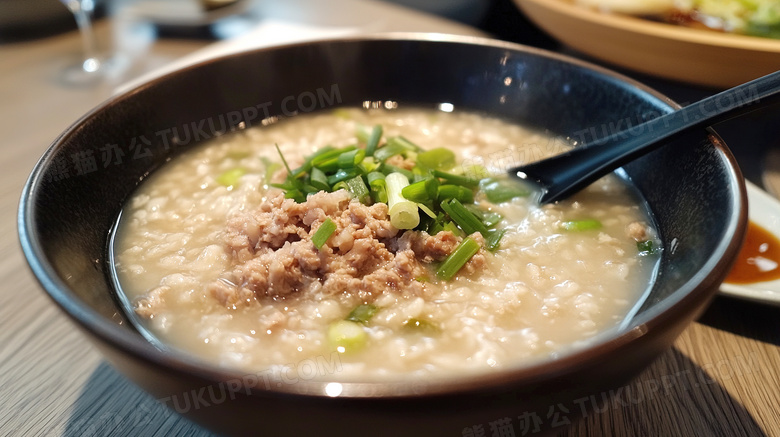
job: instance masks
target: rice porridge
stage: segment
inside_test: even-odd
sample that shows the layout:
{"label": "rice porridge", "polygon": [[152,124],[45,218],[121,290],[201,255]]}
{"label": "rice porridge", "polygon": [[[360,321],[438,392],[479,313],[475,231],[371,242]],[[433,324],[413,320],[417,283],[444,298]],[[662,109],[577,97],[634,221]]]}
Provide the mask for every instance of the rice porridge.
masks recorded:
{"label": "rice porridge", "polygon": [[[326,379],[371,380],[448,377],[465,372],[483,372],[550,359],[588,343],[594,336],[618,325],[654,279],[659,244],[648,213],[624,182],[610,175],[569,200],[539,207],[531,197],[518,195],[490,198],[490,185],[512,184],[496,176],[508,167],[563,151],[569,144],[546,134],[478,114],[417,109],[374,110],[340,109],[335,112],[300,116],[226,135],[186,152],[146,179],[124,206],[112,249],[118,281],[142,326],[165,346],[185,351],[222,367],[252,372],[338,354],[339,371]],[[422,190],[420,205],[418,220],[405,229],[393,200],[395,175],[400,173],[405,202],[416,187]],[[458,212],[437,207],[466,209],[481,220],[476,232],[456,219]],[[372,153],[369,145],[375,125],[382,126],[380,142]],[[453,152],[455,161],[431,172]],[[391,155],[396,141],[402,153]],[[466,180],[481,180],[478,188]],[[403,149],[406,142],[420,147]],[[321,184],[328,188],[311,194]]]}

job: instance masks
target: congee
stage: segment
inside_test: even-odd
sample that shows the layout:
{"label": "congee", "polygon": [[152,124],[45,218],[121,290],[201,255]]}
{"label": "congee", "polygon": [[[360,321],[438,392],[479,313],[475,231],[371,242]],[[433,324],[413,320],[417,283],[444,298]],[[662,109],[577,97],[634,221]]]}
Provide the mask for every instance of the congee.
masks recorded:
{"label": "congee", "polygon": [[501,176],[508,168],[571,148],[569,140],[475,113],[410,108],[376,109],[353,108],[293,117],[224,135],[184,153],[147,178],[124,206],[112,246],[117,283],[143,330],[166,347],[186,351],[219,366],[250,372],[279,368],[294,375],[298,363],[337,359],[339,364],[315,375],[332,380],[377,380],[442,377],[538,362],[576,350],[622,322],[653,281],[660,247],[650,216],[628,184],[614,175],[605,177],[571,199],[540,207],[528,189]]}

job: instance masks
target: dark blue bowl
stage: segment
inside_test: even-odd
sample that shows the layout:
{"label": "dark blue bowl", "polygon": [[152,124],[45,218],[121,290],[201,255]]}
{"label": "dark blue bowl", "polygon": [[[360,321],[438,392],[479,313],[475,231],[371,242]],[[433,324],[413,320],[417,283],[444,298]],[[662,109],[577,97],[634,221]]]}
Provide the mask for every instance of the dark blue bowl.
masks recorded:
{"label": "dark blue bowl", "polygon": [[[291,384],[271,384],[257,375],[244,375],[203,364],[191,358],[156,349],[129,325],[114,297],[107,262],[109,232],[125,200],[144,177],[171,158],[225,128],[260,124],[262,118],[343,106],[359,106],[365,101],[395,101],[405,105],[430,106],[447,101],[459,109],[479,111],[575,138],[672,111],[677,105],[658,93],[613,72],[572,59],[518,45],[488,40],[407,35],[403,36],[304,43],[243,53],[213,60],[155,79],[106,102],[65,130],[38,162],[23,192],[18,218],[20,239],[29,264],[45,290],[119,370],[143,388],[201,425],[225,434],[312,435],[345,435],[360,429],[371,435],[460,435],[465,427],[534,413],[544,419],[552,406],[568,405],[574,414],[581,408],[570,402],[623,385],[669,347],[681,331],[707,306],[734,259],[743,239],[747,217],[745,187],[732,154],[714,132],[704,129],[644,157],[623,168],[650,205],[666,248],[651,296],[629,330],[598,342],[587,349],[541,365],[516,367],[483,375],[432,383],[344,383],[339,397],[327,396],[327,383],[308,381]],[[121,163],[103,164],[102,151],[122,149]],[[173,127],[193,126],[188,137],[173,141]],[[217,395],[195,405],[196,395],[207,388]]]}

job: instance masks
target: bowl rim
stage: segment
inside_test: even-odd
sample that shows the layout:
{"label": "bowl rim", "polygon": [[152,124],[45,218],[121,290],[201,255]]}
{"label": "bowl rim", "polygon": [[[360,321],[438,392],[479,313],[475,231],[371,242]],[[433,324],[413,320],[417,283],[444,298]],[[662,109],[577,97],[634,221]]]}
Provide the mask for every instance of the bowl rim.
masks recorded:
{"label": "bowl rim", "polygon": [[[229,58],[257,55],[266,52],[302,46],[385,41],[404,43],[441,43],[457,45],[473,45],[519,52],[565,63],[599,73],[638,89],[674,109],[681,107],[669,98],[646,85],[607,68],[568,56],[525,45],[481,37],[428,33],[401,32],[331,38],[248,50],[207,59],[148,80],[122,93],[112,96],[79,118],[54,140],[34,166],[23,188],[17,217],[18,235],[25,258],[36,279],[52,300],[81,328],[104,343],[109,344],[136,359],[175,373],[179,372],[217,384],[243,379],[250,373],[209,364],[189,354],[157,349],[141,335],[127,330],[90,308],[59,278],[51,264],[47,261],[34,225],[35,207],[34,198],[49,159],[64,140],[78,132],[80,125],[107,107],[122,101],[152,85],[169,80],[181,73]],[[597,342],[554,359],[546,359],[530,364],[511,365],[497,372],[470,373],[466,378],[452,376],[428,381],[406,380],[374,381],[312,380],[253,389],[258,392],[321,398],[330,398],[325,389],[328,384],[339,383],[343,391],[335,398],[413,398],[505,391],[516,382],[539,382],[570,373],[577,369],[597,365],[599,357],[627,346],[631,342],[686,314],[712,297],[717,289],[717,272],[727,272],[741,244],[747,221],[747,210],[745,186],[736,160],[717,134],[712,133],[713,144],[729,163],[730,180],[736,182],[730,186],[735,203],[727,228],[730,239],[721,240],[697,274],[654,307],[638,316],[630,329],[618,334],[601,333]]]}

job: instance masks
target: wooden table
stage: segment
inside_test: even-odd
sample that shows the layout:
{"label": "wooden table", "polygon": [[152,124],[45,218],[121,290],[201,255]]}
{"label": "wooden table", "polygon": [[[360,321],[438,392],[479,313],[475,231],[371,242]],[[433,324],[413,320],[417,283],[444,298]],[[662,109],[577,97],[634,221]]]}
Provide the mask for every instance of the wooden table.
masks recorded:
{"label": "wooden table", "polygon": [[[85,112],[109,96],[116,86],[207,46],[211,41],[190,39],[157,40],[135,28],[134,59],[130,70],[106,85],[84,88],[66,87],[57,81],[57,71],[78,57],[80,45],[76,32],[32,41],[0,45],[0,130],[3,134],[0,164],[0,377],[0,435],[131,436],[203,436],[211,434],[171,412],[111,368],[42,291],[27,268],[17,239],[16,214],[20,191],[31,168],[57,134]],[[780,308],[718,297],[706,314],[683,333],[673,347],[626,387],[582,400],[581,405],[595,404],[598,410],[559,428],[563,435],[664,436],[707,436],[780,435],[780,421],[776,406],[780,401]],[[359,27],[358,31],[409,30],[476,34],[476,30],[387,6],[352,0],[313,2],[305,8],[299,7],[305,0],[258,3],[264,17],[280,17],[310,24]],[[96,29],[103,36],[127,37],[117,34],[117,21],[103,20]],[[523,435],[518,423],[512,428],[495,428],[504,435]],[[491,423],[484,423],[483,430],[490,437]]]}

